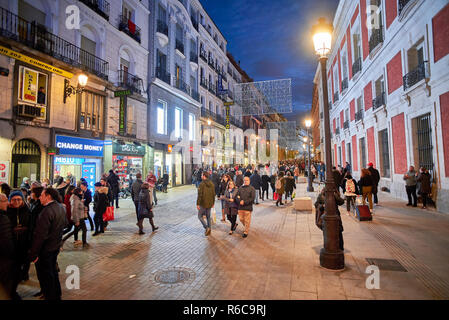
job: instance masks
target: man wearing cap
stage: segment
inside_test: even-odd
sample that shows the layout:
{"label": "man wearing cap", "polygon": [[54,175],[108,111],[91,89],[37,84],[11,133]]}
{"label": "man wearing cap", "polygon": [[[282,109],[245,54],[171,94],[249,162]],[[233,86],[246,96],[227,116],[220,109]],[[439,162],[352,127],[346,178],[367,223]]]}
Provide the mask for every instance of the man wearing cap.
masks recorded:
{"label": "man wearing cap", "polygon": [[373,167],[373,163],[371,161],[368,165],[368,170],[369,170],[373,180],[373,185],[372,192],[374,199],[374,203],[377,207],[378,203],[378,195],[377,197],[378,190],[378,186],[380,179],[380,175],[378,170]]}
{"label": "man wearing cap", "polygon": [[28,280],[29,262],[27,258],[28,251],[31,245],[31,227],[32,219],[30,211],[23,198],[23,194],[20,190],[16,190],[10,193],[9,200],[10,205],[7,210],[7,215],[9,219],[13,233],[14,238],[15,254],[14,263],[13,288],[11,293],[14,299],[21,299],[16,292],[18,284],[23,280]]}

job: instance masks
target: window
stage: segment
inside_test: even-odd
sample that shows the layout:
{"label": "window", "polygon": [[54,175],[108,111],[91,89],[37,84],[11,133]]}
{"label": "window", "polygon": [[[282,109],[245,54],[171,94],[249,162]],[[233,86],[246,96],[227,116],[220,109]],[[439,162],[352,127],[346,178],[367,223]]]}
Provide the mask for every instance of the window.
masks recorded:
{"label": "window", "polygon": [[205,100],[204,95],[203,97],[202,95],[200,99],[202,107],[205,108]]}
{"label": "window", "polygon": [[92,55],[96,55],[96,42],[82,35],[81,36],[81,48],[85,50],[80,52],[80,59],[83,65],[87,66],[92,67],[92,69],[96,70],[97,66],[94,65],[95,61],[92,57],[89,56],[86,52]]}
{"label": "window", "polygon": [[162,101],[163,100],[158,100],[157,111],[157,133],[160,134],[166,134],[167,130],[166,125],[166,112],[167,106],[166,102]]}
{"label": "window", "polygon": [[363,111],[363,101],[362,96],[361,96],[357,98],[357,112]]}
{"label": "window", "polygon": [[[334,78],[333,76],[334,84],[334,93],[338,93],[339,91],[339,79],[338,66],[336,65],[333,71],[334,73]],[[334,99],[337,100],[339,99]]]}
{"label": "window", "polygon": [[357,61],[360,57],[361,59],[361,54],[360,39],[360,35],[359,33],[355,33],[354,35],[353,33],[353,51],[354,61]]}
{"label": "window", "polygon": [[175,137],[178,138],[182,138],[182,109],[178,108],[176,108],[175,111]]}
{"label": "window", "polygon": [[424,63],[424,39],[421,39],[418,43],[408,50],[407,55],[408,65],[407,63],[408,68],[408,72],[414,71],[415,70],[421,65]]}
{"label": "window", "polygon": [[80,125],[80,129],[94,131],[103,132],[103,113],[105,100],[104,96],[100,95],[88,91],[84,91],[80,96]]}
{"label": "window", "polygon": [[166,11],[164,7],[162,7],[159,3],[158,8],[158,19],[163,22],[166,22]]}
{"label": "window", "polygon": [[189,139],[190,141],[194,141],[196,137],[195,136],[196,128],[195,124],[196,124],[195,120],[195,115],[194,115],[190,113],[189,116]]}
{"label": "window", "polygon": [[359,141],[360,149],[360,154],[361,168],[365,168],[367,164],[366,159],[366,149],[365,138],[361,138]]}
{"label": "window", "polygon": [[35,118],[41,120],[46,120],[47,114],[47,108],[48,98],[47,100],[48,92],[48,78],[47,74],[42,73],[36,70],[20,66],[19,70],[19,74],[18,99],[18,104],[26,104],[35,106],[40,108],[40,115]]}
{"label": "window", "polygon": [[130,105],[127,105],[126,116],[126,131],[128,135],[136,136],[137,132],[136,119],[137,119],[135,115],[135,110],[134,106]]}
{"label": "window", "polygon": [[212,101],[209,101],[209,111],[213,112],[212,111],[212,107],[213,109],[212,105]]}
{"label": "window", "polygon": [[388,131],[386,128],[385,130],[379,131],[379,135],[380,155],[381,155],[380,160],[381,176],[389,178],[390,176],[390,165],[389,152]]}
{"label": "window", "polygon": [[127,19],[131,21],[133,21],[133,10],[129,7],[127,5],[123,4],[122,11],[122,15]]}
{"label": "window", "polygon": [[384,77],[382,76],[376,80],[374,86],[374,97],[375,97],[373,105],[375,109],[383,105],[385,105],[385,92]]}
{"label": "window", "polygon": [[345,123],[346,121],[349,122],[350,120],[349,113],[349,109],[346,109],[344,113],[345,117],[344,118]]}

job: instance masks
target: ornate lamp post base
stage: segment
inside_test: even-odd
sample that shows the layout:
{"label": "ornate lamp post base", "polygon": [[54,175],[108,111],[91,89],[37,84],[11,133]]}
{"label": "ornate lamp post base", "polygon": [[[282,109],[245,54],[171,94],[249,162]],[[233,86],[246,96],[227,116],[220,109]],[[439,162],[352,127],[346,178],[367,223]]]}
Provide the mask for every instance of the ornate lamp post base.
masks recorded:
{"label": "ornate lamp post base", "polygon": [[327,269],[338,270],[342,270],[345,266],[344,251],[340,249],[340,244],[338,240],[344,241],[340,237],[340,217],[336,215],[328,216],[326,213],[323,217],[323,227],[324,247],[320,251],[320,266],[321,266]]}

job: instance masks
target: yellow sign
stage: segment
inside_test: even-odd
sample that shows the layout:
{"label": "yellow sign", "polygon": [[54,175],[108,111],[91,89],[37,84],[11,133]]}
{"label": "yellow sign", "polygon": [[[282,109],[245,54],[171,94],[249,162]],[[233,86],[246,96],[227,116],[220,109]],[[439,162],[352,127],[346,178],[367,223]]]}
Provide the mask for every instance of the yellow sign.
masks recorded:
{"label": "yellow sign", "polygon": [[22,61],[45,70],[59,75],[70,79],[71,78],[73,77],[73,74],[67,71],[63,70],[42,62],[38,60],[22,54],[20,53],[4,47],[0,45],[0,54],[2,54],[15,59],[18,60]]}
{"label": "yellow sign", "polygon": [[172,151],[172,145],[168,145],[168,150],[167,148],[168,153],[171,153]]}
{"label": "yellow sign", "polygon": [[38,73],[29,69],[25,68],[24,70],[23,77],[23,95],[22,99],[28,102],[37,103],[37,99],[38,91],[37,87]]}

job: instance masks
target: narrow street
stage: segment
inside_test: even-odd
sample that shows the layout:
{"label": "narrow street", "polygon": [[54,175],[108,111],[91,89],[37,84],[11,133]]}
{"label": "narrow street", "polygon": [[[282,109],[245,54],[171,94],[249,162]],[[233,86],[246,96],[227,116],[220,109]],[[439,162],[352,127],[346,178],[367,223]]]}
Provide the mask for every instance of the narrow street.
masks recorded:
{"label": "narrow street", "polygon": [[[221,214],[217,215],[217,222],[210,237],[204,236],[204,231],[197,218],[195,205],[196,189],[192,185],[170,189],[168,194],[158,194],[159,205],[155,207],[155,223],[161,228],[153,234],[147,220],[144,224],[146,235],[137,235],[136,218],[131,200],[122,200],[115,221],[111,222],[105,234],[98,237],[87,236],[92,248],[84,250],[80,247],[73,248],[73,239],[68,239],[59,257],[60,276],[64,299],[287,299],[449,299],[449,217],[445,215],[408,207],[384,193],[380,194],[381,207],[376,207],[373,222],[359,222],[347,215],[345,207],[340,207],[344,228],[346,270],[332,273],[319,267],[319,252],[323,242],[322,233],[314,224],[315,213],[296,212],[290,203],[282,208],[276,208],[273,201],[266,201],[255,207],[249,237],[243,240],[240,227],[234,235],[228,235],[229,225],[219,221]],[[365,288],[367,258],[396,260],[380,268],[380,290],[369,290]],[[19,293],[26,299],[37,299],[32,296],[39,290],[33,265],[29,281],[19,286]],[[68,265],[77,265],[80,270],[80,289],[68,290],[65,283],[68,276],[65,272]],[[305,194],[306,184],[298,184],[297,195]],[[217,210],[221,206],[217,200]]]}

